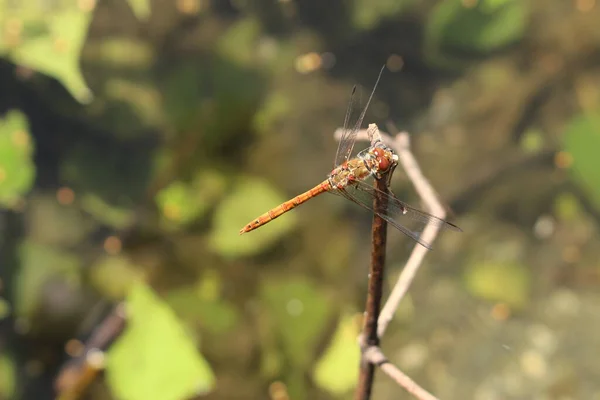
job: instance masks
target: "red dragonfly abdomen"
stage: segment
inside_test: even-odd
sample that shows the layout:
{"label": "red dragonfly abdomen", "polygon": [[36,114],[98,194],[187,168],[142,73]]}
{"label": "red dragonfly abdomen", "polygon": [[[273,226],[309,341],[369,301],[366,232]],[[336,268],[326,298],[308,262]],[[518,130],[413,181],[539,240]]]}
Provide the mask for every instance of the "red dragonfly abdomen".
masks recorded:
{"label": "red dragonfly abdomen", "polygon": [[285,213],[293,209],[312,198],[325,192],[331,189],[330,180],[326,180],[311,189],[283,203],[258,217],[249,223],[243,228],[240,230],[240,234],[242,234],[253,230],[275,219]]}

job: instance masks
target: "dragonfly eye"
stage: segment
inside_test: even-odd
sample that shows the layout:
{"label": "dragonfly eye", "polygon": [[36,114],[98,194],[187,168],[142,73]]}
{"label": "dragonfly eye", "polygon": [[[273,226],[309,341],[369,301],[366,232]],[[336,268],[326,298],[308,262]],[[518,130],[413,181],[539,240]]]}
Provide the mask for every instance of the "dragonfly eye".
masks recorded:
{"label": "dragonfly eye", "polygon": [[390,161],[384,156],[380,156],[382,157],[378,157],[378,166],[379,170],[383,171],[387,171],[388,170],[390,166]]}
{"label": "dragonfly eye", "polygon": [[390,161],[385,155],[385,151],[380,148],[376,148],[372,150],[375,157],[375,161],[377,162],[377,166],[380,171],[386,171],[389,169],[390,165]]}
{"label": "dragonfly eye", "polygon": [[378,159],[384,156],[384,152],[383,149],[379,148],[374,148],[373,150],[373,154],[374,154],[376,159]]}

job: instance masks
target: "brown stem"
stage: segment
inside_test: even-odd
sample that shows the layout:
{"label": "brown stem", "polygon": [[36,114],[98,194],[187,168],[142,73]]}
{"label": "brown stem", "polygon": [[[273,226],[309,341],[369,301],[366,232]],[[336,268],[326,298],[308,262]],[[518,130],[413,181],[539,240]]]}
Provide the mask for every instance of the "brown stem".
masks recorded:
{"label": "brown stem", "polygon": [[125,327],[125,315],[124,304],[120,303],[113,310],[100,324],[94,331],[86,343],[82,355],[72,358],[63,365],[55,381],[55,388],[58,393],[58,400],[73,400],[82,398],[88,388],[104,368],[104,353],[116,338],[120,336]]}
{"label": "brown stem", "polygon": [[[372,240],[371,263],[369,275],[367,300],[365,309],[361,348],[363,350],[371,346],[379,346],[379,338],[377,332],[377,323],[381,305],[383,286],[387,232],[387,222],[376,214],[374,213],[372,227]],[[371,396],[372,386],[373,382],[375,365],[369,362],[362,356],[358,384],[355,395],[355,400],[368,400]],[[387,198],[381,193],[387,193],[390,173],[380,179],[376,180],[376,186],[380,190],[374,200],[374,210],[378,212],[386,210],[387,204]]]}

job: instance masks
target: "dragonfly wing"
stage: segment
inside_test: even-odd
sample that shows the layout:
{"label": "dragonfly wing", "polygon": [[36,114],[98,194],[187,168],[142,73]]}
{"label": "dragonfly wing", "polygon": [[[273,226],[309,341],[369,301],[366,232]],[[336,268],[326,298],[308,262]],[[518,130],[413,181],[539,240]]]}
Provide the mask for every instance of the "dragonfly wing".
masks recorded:
{"label": "dragonfly wing", "polygon": [[353,130],[348,127],[354,104],[355,98],[356,88],[356,84],[353,88],[347,108],[346,113],[344,120],[342,137],[340,138],[338,147],[334,163],[334,168],[341,164],[347,160],[352,151],[353,146],[356,139],[357,131]]}
{"label": "dragonfly wing", "polygon": [[376,82],[367,102],[352,129],[348,128],[353,106],[354,97],[356,86],[353,89],[350,102],[347,110],[344,123],[343,132],[338,148],[335,159],[334,168],[340,165],[345,161],[347,161],[351,154],[356,140],[357,135],[367,111],[385,67],[385,64],[380,71]]}
{"label": "dragonfly wing", "polygon": [[379,193],[387,198],[388,202],[388,206],[385,213],[391,218],[408,219],[415,221],[423,225],[431,224],[442,228],[461,232],[462,230],[457,226],[438,217],[412,207],[406,203],[400,200],[390,193],[381,192],[379,189],[364,182],[358,181],[355,186],[357,191],[361,191],[367,193],[370,198],[374,198],[377,192]]}
{"label": "dragonfly wing", "polygon": [[360,195],[361,192],[353,186],[348,188],[334,191],[362,207],[378,215],[404,234],[423,246],[428,249],[432,249],[431,245],[427,242],[420,238],[420,234],[409,229],[395,221],[395,220],[385,213],[375,212],[372,205],[372,196],[369,203],[369,197]]}

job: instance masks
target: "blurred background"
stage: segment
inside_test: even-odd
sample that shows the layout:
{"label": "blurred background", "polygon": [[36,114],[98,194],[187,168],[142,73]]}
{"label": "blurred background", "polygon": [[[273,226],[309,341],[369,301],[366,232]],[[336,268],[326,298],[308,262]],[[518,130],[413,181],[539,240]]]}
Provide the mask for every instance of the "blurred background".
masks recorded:
{"label": "blurred background", "polygon": [[[371,215],[340,196],[322,195],[256,231],[239,237],[239,229],[257,215],[321,182],[332,169],[337,144],[332,132],[342,125],[352,86],[358,84],[363,106],[383,64],[386,68],[364,123],[390,123],[410,133],[415,156],[463,233],[443,232],[434,245],[381,344],[389,359],[429,391],[444,399],[600,399],[600,4],[594,0],[205,0],[60,0],[0,1],[0,399],[88,399],[350,399],[358,374],[357,336],[366,295]],[[386,289],[391,289],[415,242],[390,229]],[[374,391],[376,399],[410,399],[409,394],[378,372]],[[423,206],[400,167],[391,184],[396,195],[418,208]]]}

